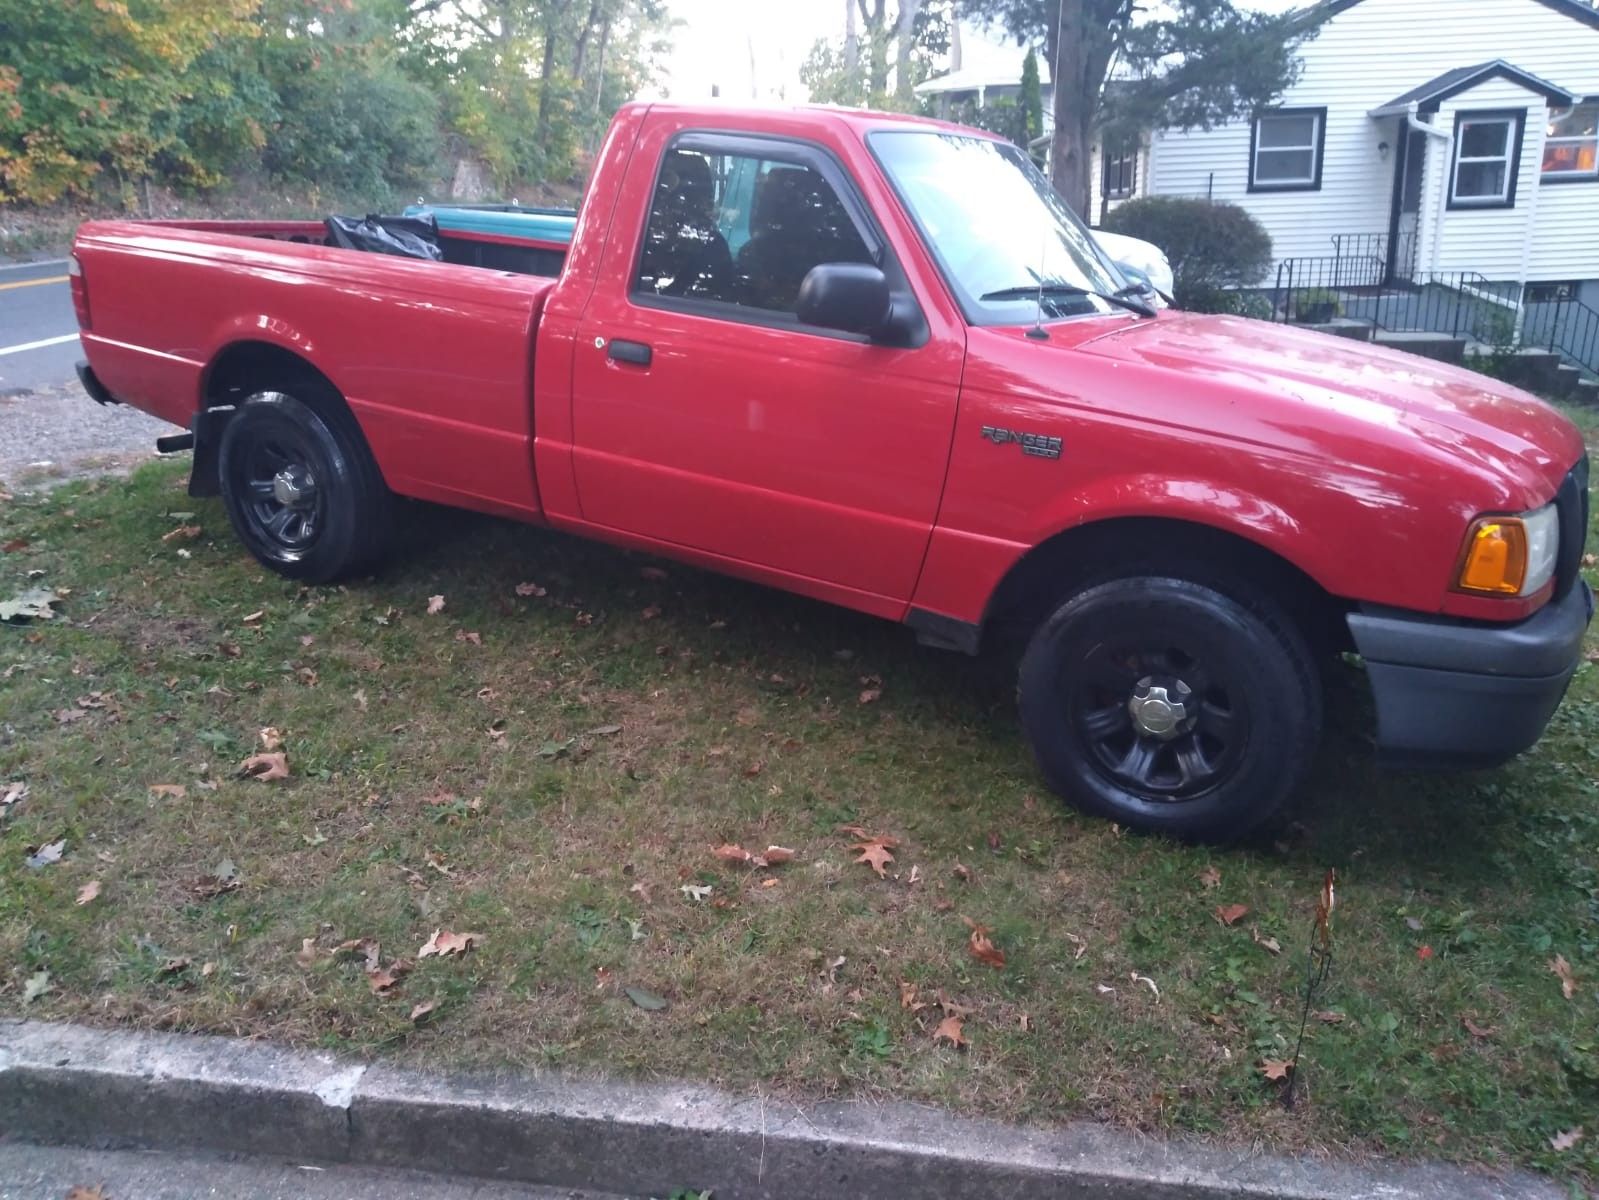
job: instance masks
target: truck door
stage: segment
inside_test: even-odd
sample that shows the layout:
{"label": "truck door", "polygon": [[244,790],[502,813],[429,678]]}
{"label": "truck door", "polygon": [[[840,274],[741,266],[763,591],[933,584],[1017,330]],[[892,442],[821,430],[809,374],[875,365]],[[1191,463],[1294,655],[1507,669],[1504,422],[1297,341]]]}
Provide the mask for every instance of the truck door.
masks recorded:
{"label": "truck door", "polygon": [[937,512],[956,412],[961,354],[932,343],[902,348],[873,344],[862,336],[803,325],[794,314],[799,285],[811,267],[825,262],[876,262],[893,281],[905,282],[888,241],[840,163],[822,146],[748,135],[677,130],[662,122],[643,131],[594,291],[580,320],[573,377],[574,472],[584,521],[647,537],[903,604],[912,593]]}

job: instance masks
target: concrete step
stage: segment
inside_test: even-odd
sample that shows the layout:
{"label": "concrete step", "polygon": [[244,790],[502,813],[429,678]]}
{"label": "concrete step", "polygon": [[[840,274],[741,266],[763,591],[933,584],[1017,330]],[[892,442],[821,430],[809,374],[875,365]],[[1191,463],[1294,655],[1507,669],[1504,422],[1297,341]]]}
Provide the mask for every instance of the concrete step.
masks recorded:
{"label": "concrete step", "polygon": [[1556,371],[1552,394],[1557,398],[1571,398],[1582,381],[1582,370],[1576,366],[1562,363]]}
{"label": "concrete step", "polygon": [[1459,366],[1464,363],[1467,343],[1466,338],[1427,332],[1399,332],[1377,331],[1371,340],[1378,345],[1404,351]]}
{"label": "concrete step", "polygon": [[1371,342],[1377,330],[1370,321],[1354,318],[1339,317],[1325,323],[1305,325],[1305,328],[1353,340]]}

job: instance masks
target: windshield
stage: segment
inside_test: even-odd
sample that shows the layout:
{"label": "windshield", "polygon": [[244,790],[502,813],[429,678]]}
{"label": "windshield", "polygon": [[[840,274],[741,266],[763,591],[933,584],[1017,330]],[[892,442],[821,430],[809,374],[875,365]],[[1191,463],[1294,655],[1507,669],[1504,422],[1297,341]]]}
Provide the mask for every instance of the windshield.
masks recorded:
{"label": "windshield", "polygon": [[1114,293],[1128,285],[1095,245],[1090,234],[1019,147],[981,137],[941,131],[878,131],[869,136],[869,145],[919,227],[971,323],[983,325],[1031,324],[1040,309],[1038,287],[1043,284],[1041,315],[1045,321],[1122,311],[1114,303],[1084,292]]}

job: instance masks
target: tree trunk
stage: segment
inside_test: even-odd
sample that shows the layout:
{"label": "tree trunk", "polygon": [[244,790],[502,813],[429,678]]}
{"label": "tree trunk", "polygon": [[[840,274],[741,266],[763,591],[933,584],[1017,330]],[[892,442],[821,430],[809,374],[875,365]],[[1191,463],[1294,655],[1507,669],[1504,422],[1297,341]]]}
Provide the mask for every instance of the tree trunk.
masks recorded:
{"label": "tree trunk", "polygon": [[577,37],[574,49],[572,76],[575,81],[582,81],[588,42],[595,27],[599,12],[601,0],[591,0],[588,16]]}
{"label": "tree trunk", "polygon": [[908,104],[915,101],[911,68],[915,37],[915,22],[922,5],[922,0],[901,0],[897,26],[896,91],[900,100]]}
{"label": "tree trunk", "polygon": [[845,13],[846,19],[844,49],[844,67],[847,80],[853,85],[857,83],[859,78],[860,52],[855,5],[855,0],[845,0]]}
{"label": "tree trunk", "polygon": [[867,8],[867,0],[859,0],[868,43],[869,61],[867,84],[868,103],[886,94],[889,68],[888,61],[888,31],[886,27],[886,0],[874,0],[871,8]]}
{"label": "tree trunk", "polygon": [[1085,0],[1062,0],[1052,75],[1054,85],[1051,177],[1057,192],[1085,220],[1090,214],[1091,149],[1094,118],[1102,77],[1090,78],[1090,51]]}
{"label": "tree trunk", "polygon": [[544,39],[536,117],[535,143],[541,150],[545,147],[548,128],[548,102],[553,79],[557,39],[555,10],[553,5],[544,28]]}

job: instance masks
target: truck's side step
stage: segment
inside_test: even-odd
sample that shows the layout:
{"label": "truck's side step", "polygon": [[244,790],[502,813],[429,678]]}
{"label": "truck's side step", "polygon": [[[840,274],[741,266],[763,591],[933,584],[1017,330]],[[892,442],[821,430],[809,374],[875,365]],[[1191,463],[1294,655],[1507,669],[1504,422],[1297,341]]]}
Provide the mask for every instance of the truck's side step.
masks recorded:
{"label": "truck's side step", "polygon": [[157,438],[156,443],[157,452],[161,454],[170,454],[192,449],[195,444],[195,435],[191,432],[168,435]]}

